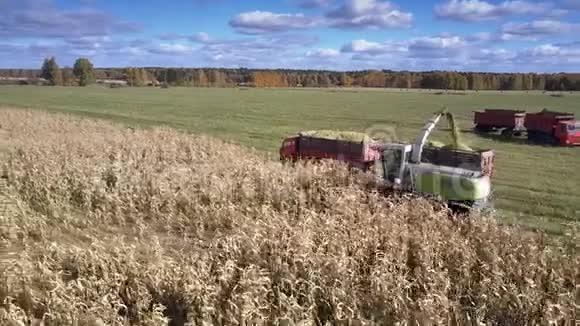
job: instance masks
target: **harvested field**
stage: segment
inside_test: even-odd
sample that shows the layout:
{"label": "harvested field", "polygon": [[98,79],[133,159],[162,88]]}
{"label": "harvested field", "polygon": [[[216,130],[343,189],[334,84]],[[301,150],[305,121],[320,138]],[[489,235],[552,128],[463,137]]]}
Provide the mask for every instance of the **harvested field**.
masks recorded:
{"label": "harvested field", "polygon": [[2,244],[18,253],[0,277],[0,321],[44,318],[45,325],[183,325],[187,322],[234,325],[253,320],[277,324],[302,321],[305,325],[346,324],[348,320],[374,321],[380,324],[521,325],[573,322],[580,260],[577,254],[578,233],[555,238],[500,225],[490,219],[453,220],[445,211],[423,200],[411,198],[385,198],[373,190],[365,179],[351,174],[342,166],[325,165],[288,167],[242,147],[204,136],[192,136],[169,129],[132,130],[102,122],[29,111],[0,110],[2,128],[9,139],[7,192],[20,209],[3,218]]}

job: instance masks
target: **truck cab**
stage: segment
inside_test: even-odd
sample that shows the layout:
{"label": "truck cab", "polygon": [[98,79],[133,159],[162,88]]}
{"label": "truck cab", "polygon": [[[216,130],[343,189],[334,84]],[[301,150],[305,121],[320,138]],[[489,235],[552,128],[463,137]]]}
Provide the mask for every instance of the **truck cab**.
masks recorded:
{"label": "truck cab", "polygon": [[287,160],[295,161],[297,158],[297,138],[299,137],[291,137],[284,139],[284,140],[280,149],[280,160],[284,161]]}
{"label": "truck cab", "polygon": [[563,121],[558,124],[555,128],[555,136],[558,140],[559,144],[566,146],[580,145],[580,121]]}

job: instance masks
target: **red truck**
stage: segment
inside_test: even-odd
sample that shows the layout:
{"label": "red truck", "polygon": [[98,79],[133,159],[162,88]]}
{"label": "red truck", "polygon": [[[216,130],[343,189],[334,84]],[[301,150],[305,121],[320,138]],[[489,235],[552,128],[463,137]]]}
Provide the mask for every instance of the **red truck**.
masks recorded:
{"label": "red truck", "polygon": [[528,134],[528,139],[534,141],[552,143],[564,146],[575,145],[580,145],[580,127],[580,122],[577,122],[573,114],[567,113],[544,110],[537,113],[529,113],[526,115],[525,124]]}
{"label": "red truck", "polygon": [[484,111],[476,111],[474,114],[475,130],[481,132],[488,132],[497,130],[501,130],[502,134],[508,136],[518,133],[520,133],[525,130],[525,122],[526,112],[522,110],[485,109]]}
{"label": "red truck", "polygon": [[369,142],[358,142],[345,140],[329,139],[299,134],[299,135],[287,138],[284,140],[280,149],[280,159],[284,161],[311,160],[330,159],[345,162],[352,166],[359,168],[366,171],[381,157],[382,150],[380,144]]}
{"label": "red truck", "polygon": [[502,135],[507,136],[519,135],[526,133],[529,140],[536,142],[555,144],[565,146],[580,145],[580,122],[576,121],[573,114],[568,113],[545,110],[535,113],[528,113],[518,110],[505,110],[487,109],[484,111],[478,111],[474,113],[474,118],[475,130],[481,132],[485,132],[501,130]]}

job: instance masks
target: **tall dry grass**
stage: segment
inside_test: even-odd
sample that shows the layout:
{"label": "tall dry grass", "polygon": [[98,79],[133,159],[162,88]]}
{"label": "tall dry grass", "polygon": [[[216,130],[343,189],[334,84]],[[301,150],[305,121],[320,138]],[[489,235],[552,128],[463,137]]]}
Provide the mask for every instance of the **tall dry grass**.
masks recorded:
{"label": "tall dry grass", "polygon": [[292,321],[307,324],[348,324],[352,319],[388,325],[442,324],[455,325],[525,325],[573,322],[580,266],[577,235],[555,239],[503,226],[482,218],[455,221],[443,210],[417,198],[386,198],[371,188],[367,180],[338,165],[285,167],[245,148],[201,136],[188,135],[165,129],[132,130],[104,123],[62,116],[3,109],[0,113],[1,127],[9,131],[14,149],[8,161],[9,184],[22,209],[5,220],[9,224],[0,235],[21,255],[3,274],[0,289],[4,310],[0,309],[0,320],[43,318],[45,325],[130,325],[239,324],[253,322],[287,325]]}

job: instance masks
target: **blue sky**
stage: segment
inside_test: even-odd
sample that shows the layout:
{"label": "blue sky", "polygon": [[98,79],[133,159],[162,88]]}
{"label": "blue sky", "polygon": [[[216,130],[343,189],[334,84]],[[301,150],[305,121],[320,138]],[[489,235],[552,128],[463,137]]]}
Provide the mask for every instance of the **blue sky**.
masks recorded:
{"label": "blue sky", "polygon": [[429,0],[425,1],[341,0],[175,0],[171,1],[153,0],[144,1],[114,0],[0,0],[0,68],[38,68],[44,57],[55,56],[61,66],[70,66],[77,57],[87,57],[100,67],[149,66],[279,68],[306,69],[356,70],[369,69],[489,71],[506,72],[580,72],[580,0],[535,1],[531,0],[496,1],[492,0]]}

